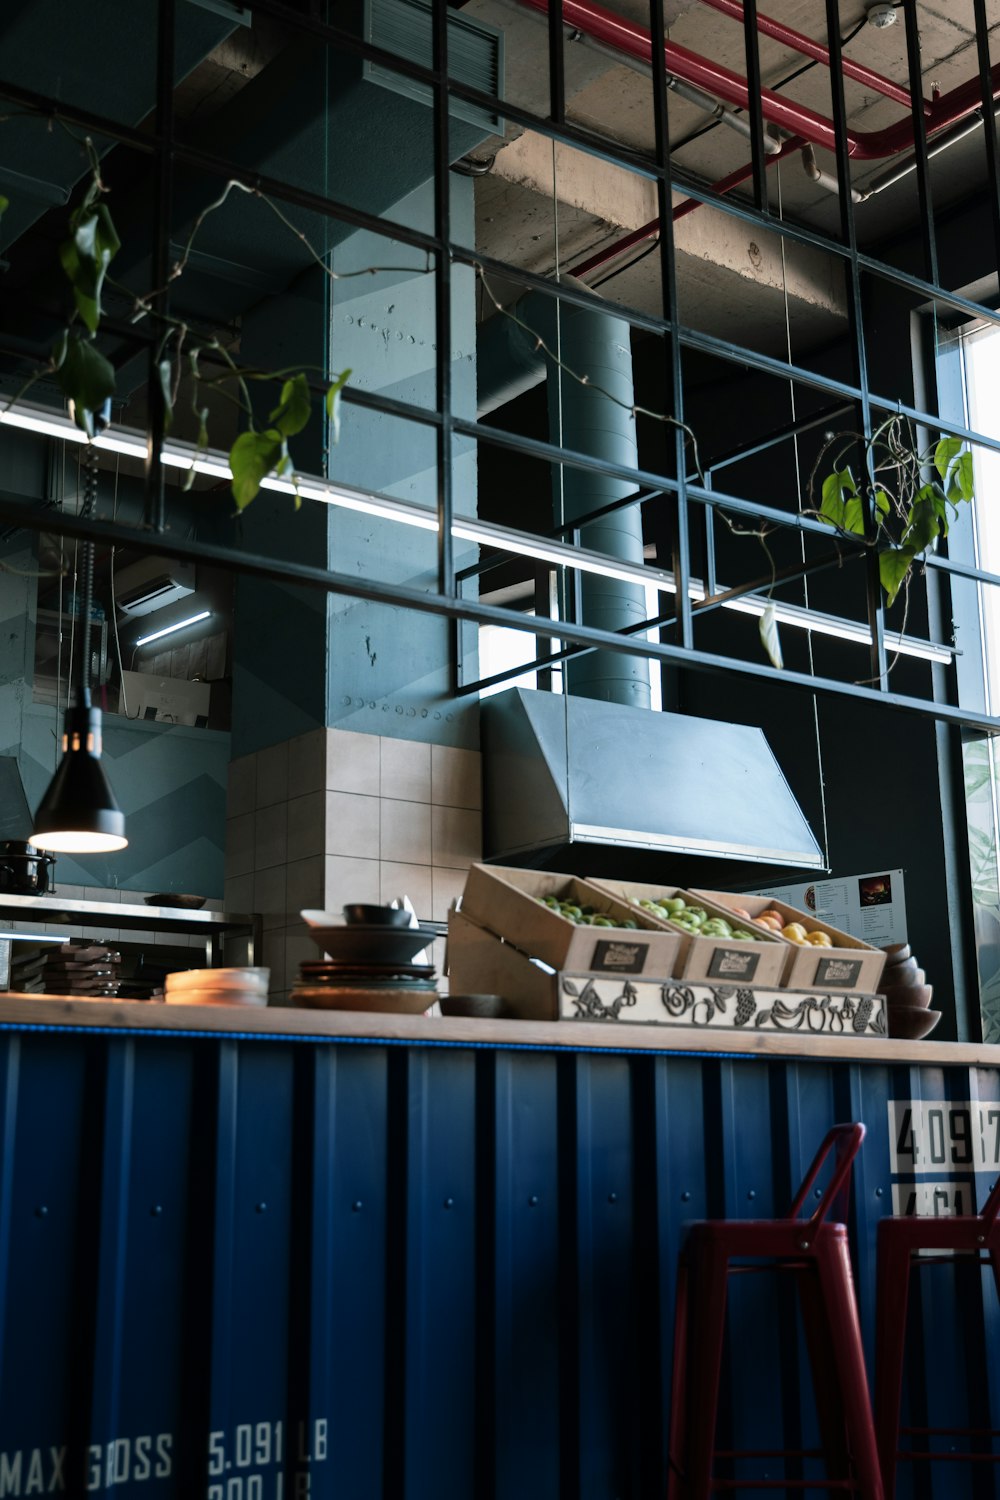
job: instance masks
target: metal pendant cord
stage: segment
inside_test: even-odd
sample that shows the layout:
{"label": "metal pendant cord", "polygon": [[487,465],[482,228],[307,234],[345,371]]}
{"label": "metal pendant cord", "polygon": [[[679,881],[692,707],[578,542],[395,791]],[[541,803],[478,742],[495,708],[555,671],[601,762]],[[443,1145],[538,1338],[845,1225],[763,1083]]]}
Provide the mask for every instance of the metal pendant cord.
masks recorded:
{"label": "metal pendant cord", "polygon": [[[81,629],[81,661],[79,682],[80,704],[89,704],[91,676],[91,619],[94,573],[94,542],[84,542],[81,547],[78,594]],[[84,449],[82,465],[82,500],[80,514],[82,520],[91,517],[95,511],[98,479],[98,455],[93,443],[88,443]]]}

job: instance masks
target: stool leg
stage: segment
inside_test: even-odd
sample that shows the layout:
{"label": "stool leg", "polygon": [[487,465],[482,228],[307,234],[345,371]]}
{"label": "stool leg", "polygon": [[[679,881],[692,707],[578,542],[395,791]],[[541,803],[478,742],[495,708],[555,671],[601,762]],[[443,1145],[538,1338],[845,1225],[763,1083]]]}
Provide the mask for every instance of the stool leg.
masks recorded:
{"label": "stool leg", "polygon": [[684,1479],[679,1493],[687,1500],[707,1500],[712,1488],[712,1474],[726,1311],[728,1258],[725,1251],[714,1246],[699,1245],[689,1267],[688,1386],[685,1398],[686,1404]]}
{"label": "stool leg", "polygon": [[911,1260],[910,1247],[881,1232],[878,1242],[876,1303],[875,1427],[885,1494],[891,1500],[895,1493],[899,1424]]}
{"label": "stool leg", "polygon": [[683,1493],[682,1475],[686,1474],[686,1455],[684,1439],[687,1417],[687,1389],[688,1385],[687,1354],[689,1275],[686,1258],[682,1255],[679,1262],[676,1286],[669,1431],[667,1500],[681,1500]]}
{"label": "stool leg", "polygon": [[846,1236],[820,1237],[816,1247],[816,1258],[829,1320],[833,1352],[842,1396],[849,1444],[861,1494],[868,1500],[884,1500],[850,1259]]}
{"label": "stool leg", "polygon": [[848,1477],[850,1470],[849,1454],[846,1442],[844,1406],[831,1358],[831,1331],[821,1286],[815,1268],[809,1265],[797,1275],[798,1291],[806,1345],[812,1376],[815,1402],[825,1461],[830,1479]]}

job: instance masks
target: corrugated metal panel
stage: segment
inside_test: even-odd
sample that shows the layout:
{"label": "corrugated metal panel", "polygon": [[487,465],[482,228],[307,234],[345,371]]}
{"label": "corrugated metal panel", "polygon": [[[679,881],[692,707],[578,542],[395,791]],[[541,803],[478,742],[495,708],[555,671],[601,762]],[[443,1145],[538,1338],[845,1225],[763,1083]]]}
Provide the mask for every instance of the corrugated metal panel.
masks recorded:
{"label": "corrugated metal panel", "polygon": [[[892,1206],[887,1099],[998,1101],[1000,1074],[958,1067],[898,1068],[714,1057],[370,1045],[154,1035],[71,1035],[27,1030],[0,1034],[0,1495],[58,1492],[139,1497],[207,1495],[208,1500],[291,1500],[297,1494],[355,1500],[607,1500],[664,1493],[675,1265],[685,1220],[706,1216],[754,1217],[780,1212],[832,1121],[861,1117],[870,1131],[856,1169],[853,1222],[863,1328],[872,1335],[876,1223]],[[991,1282],[966,1262],[917,1274],[905,1401],[915,1423],[1000,1425],[1000,1314]],[[808,1447],[819,1441],[793,1299],[776,1277],[734,1281],[720,1430],[724,1444]],[[953,1468],[920,1491],[904,1469],[900,1494],[992,1495],[993,1475]],[[777,1464],[762,1459],[748,1473],[773,1478]],[[980,1202],[994,1173],[978,1172]]]}
{"label": "corrugated metal panel", "polygon": [[[498,29],[451,10],[448,16],[448,74],[453,81],[496,97],[503,97],[503,34]],[[423,0],[365,0],[365,41],[428,68],[432,68],[432,8]],[[431,105],[431,89],[380,64],[365,62],[365,76],[386,87]],[[452,98],[448,109],[453,117],[492,131],[502,131],[502,123],[495,114],[467,101]]]}

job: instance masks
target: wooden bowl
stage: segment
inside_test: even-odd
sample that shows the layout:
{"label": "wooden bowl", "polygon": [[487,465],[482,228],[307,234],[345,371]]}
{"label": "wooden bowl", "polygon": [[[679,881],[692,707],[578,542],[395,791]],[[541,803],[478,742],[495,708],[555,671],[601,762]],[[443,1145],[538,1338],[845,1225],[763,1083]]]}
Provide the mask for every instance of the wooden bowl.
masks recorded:
{"label": "wooden bowl", "polygon": [[888,1009],[888,1026],[889,1036],[896,1039],[919,1040],[933,1031],[941,1017],[941,1012],[911,1007],[894,1007],[890,1005]]}
{"label": "wooden bowl", "polygon": [[887,966],[894,966],[899,963],[903,962],[911,956],[911,949],[909,943],[886,945],[883,949],[887,956]]}
{"label": "wooden bowl", "polygon": [[895,968],[887,969],[882,976],[881,988],[883,992],[907,989],[914,986],[920,986],[926,984],[926,976],[925,971],[914,963],[912,967],[908,963]]}
{"label": "wooden bowl", "polygon": [[885,993],[889,1009],[921,1010],[929,1007],[933,992],[933,985],[921,984],[923,985],[903,986],[897,989],[891,987]]}

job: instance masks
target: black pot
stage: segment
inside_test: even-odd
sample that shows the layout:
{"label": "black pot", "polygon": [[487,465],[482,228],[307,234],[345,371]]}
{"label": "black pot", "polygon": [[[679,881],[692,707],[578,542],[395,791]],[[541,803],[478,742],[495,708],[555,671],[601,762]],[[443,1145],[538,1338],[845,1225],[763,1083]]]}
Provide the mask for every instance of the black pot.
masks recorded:
{"label": "black pot", "polygon": [[36,849],[29,842],[21,840],[0,841],[0,893],[23,895],[43,895],[48,892],[50,884],[50,870],[55,864],[55,856]]}

